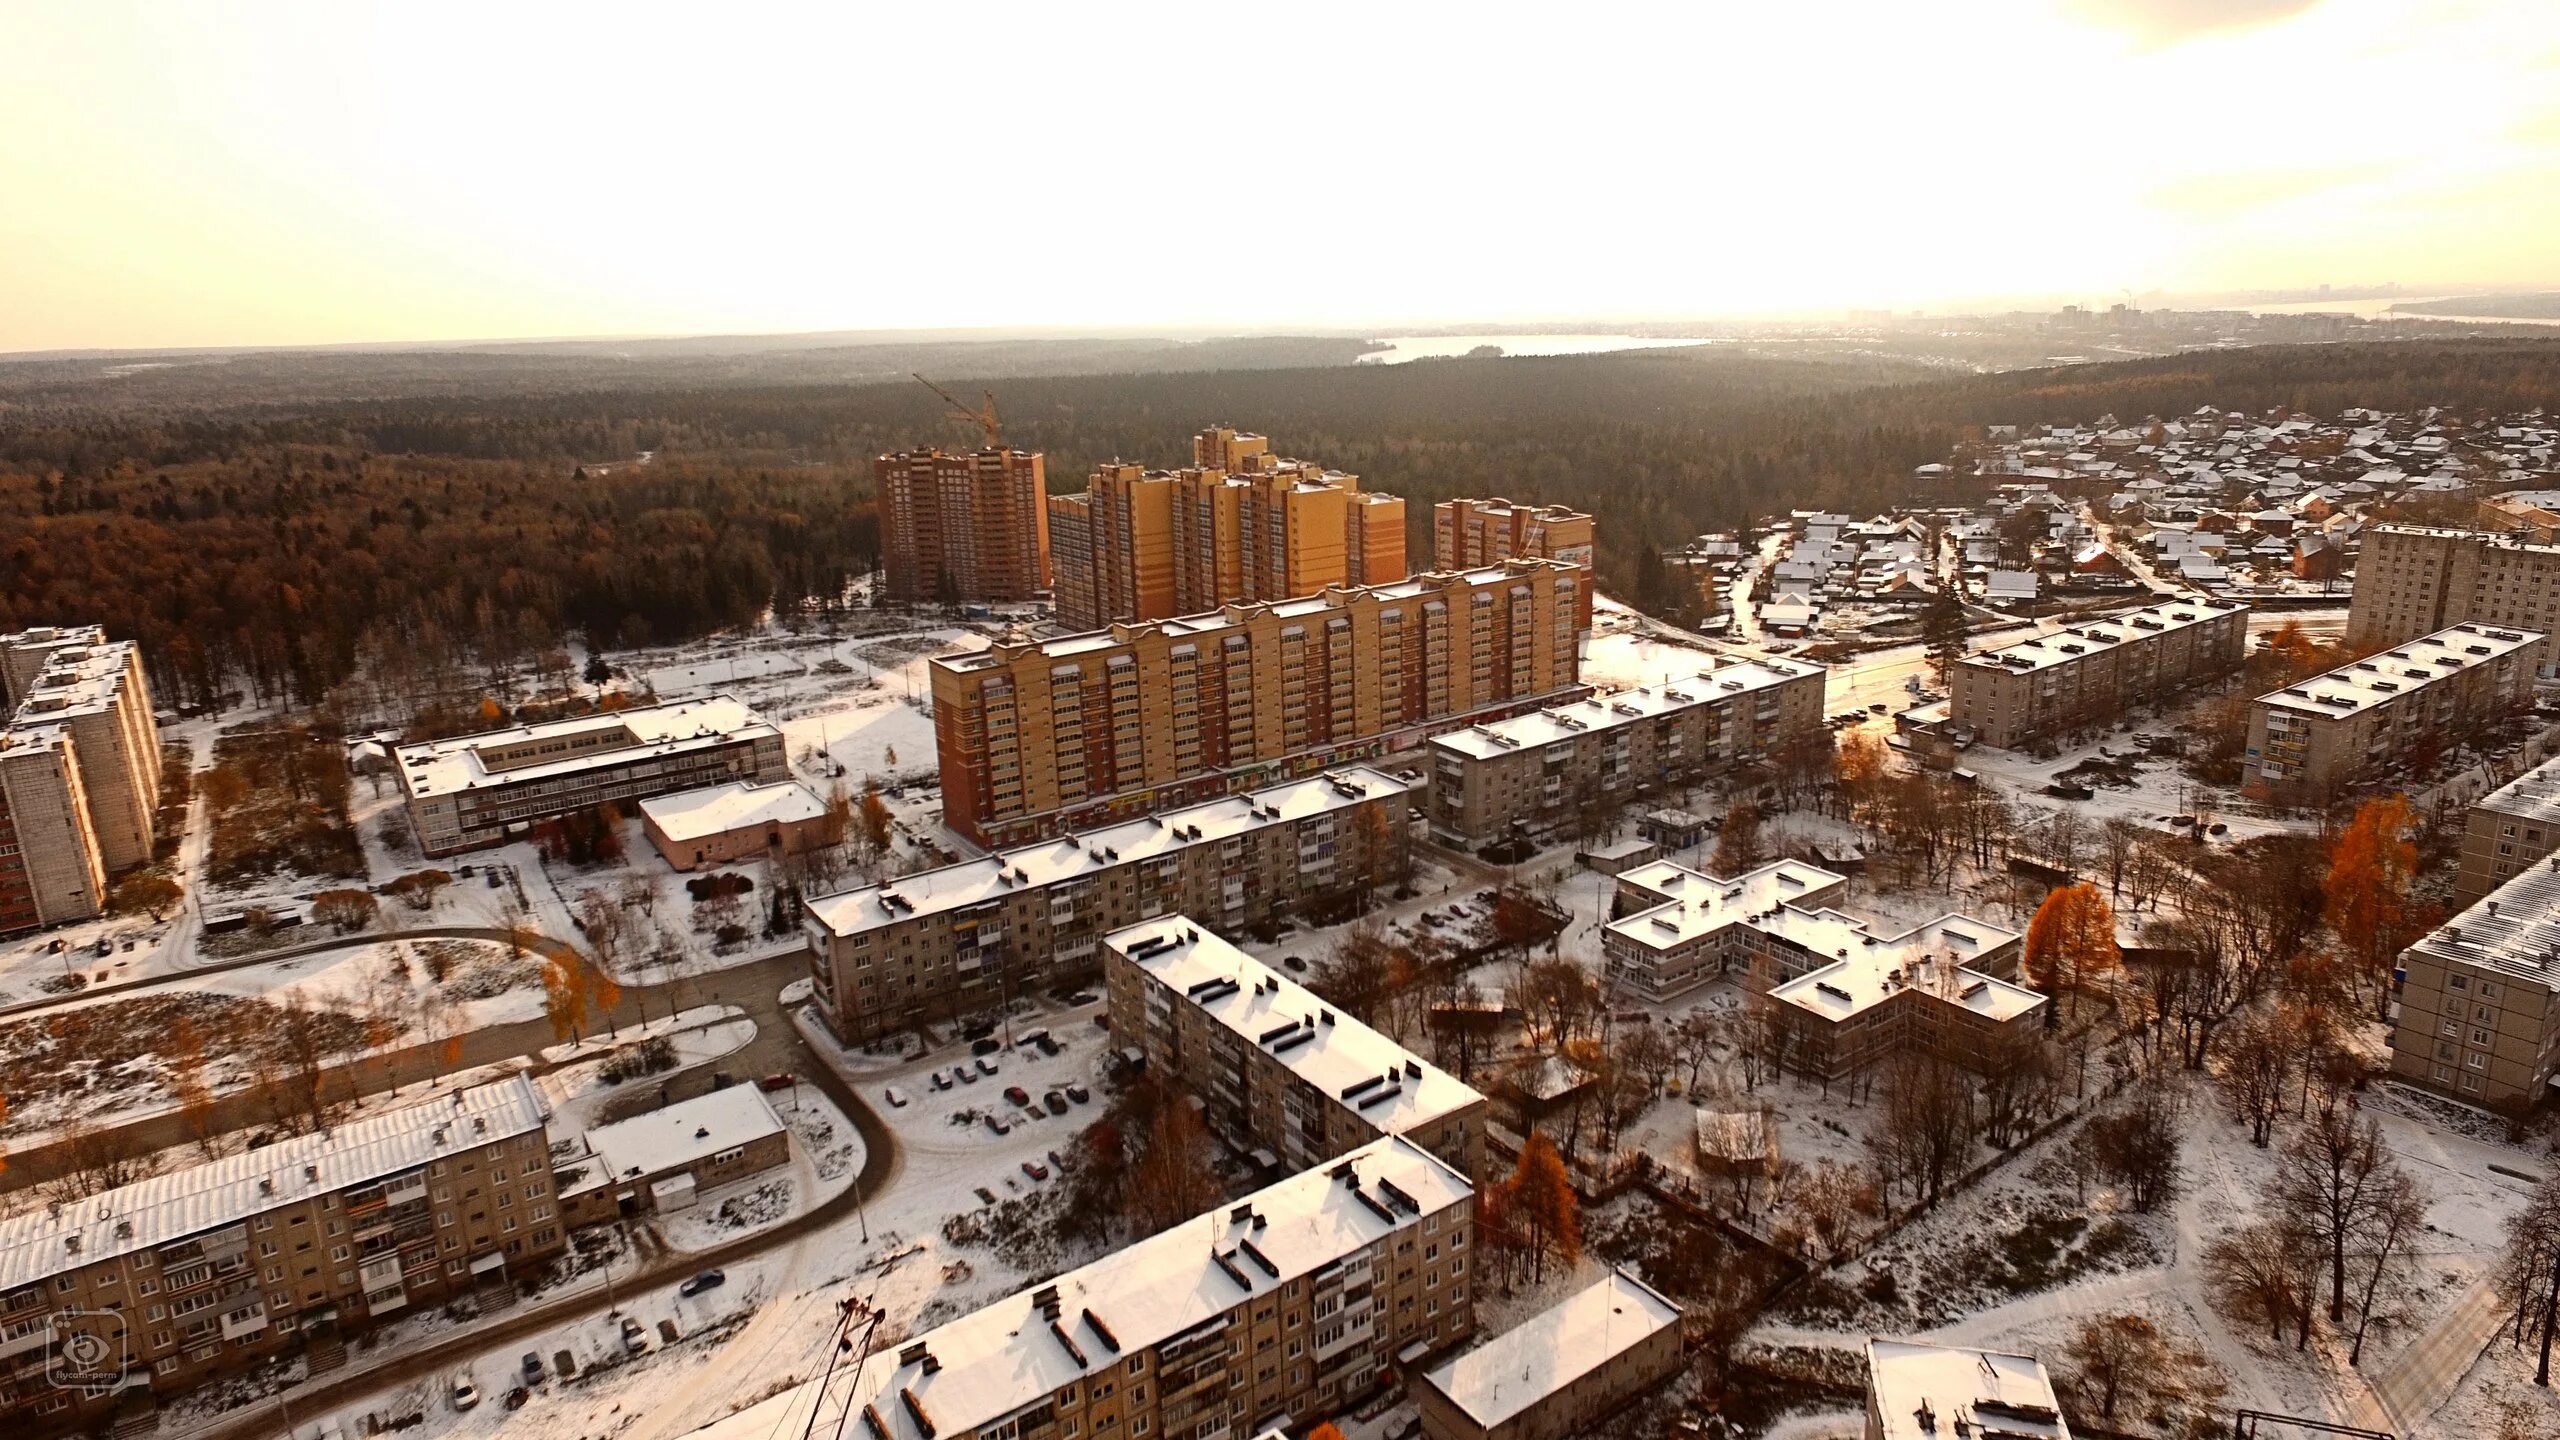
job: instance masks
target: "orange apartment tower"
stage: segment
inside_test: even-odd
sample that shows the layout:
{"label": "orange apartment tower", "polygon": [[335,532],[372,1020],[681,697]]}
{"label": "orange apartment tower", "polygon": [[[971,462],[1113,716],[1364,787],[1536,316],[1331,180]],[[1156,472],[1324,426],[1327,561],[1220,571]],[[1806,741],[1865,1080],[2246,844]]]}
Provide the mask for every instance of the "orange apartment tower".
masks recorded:
{"label": "orange apartment tower", "polygon": [[888,599],[896,603],[1028,601],[1050,586],[1051,549],[1043,454],[1006,448],[951,454],[936,449],[896,452],[875,459],[875,483]]}
{"label": "orange apartment tower", "polygon": [[1360,490],[1359,477],[1272,455],[1267,437],[1218,426],[1193,437],[1193,466],[1169,472],[1115,462],[1096,469],[1084,494],[1050,497],[1049,522],[1058,557],[1056,589],[1059,621],[1070,629],[1166,618],[1242,601],[1270,601],[1318,593],[1329,586],[1384,584],[1407,575],[1404,502],[1398,497]]}

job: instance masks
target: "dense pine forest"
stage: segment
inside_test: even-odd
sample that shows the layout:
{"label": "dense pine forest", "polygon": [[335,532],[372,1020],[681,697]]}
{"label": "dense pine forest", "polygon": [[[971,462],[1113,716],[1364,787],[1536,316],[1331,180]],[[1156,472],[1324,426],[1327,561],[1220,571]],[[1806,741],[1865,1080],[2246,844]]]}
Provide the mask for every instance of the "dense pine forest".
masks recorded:
{"label": "dense pine forest", "polygon": [[[96,619],[144,643],[164,694],[205,704],[227,689],[312,703],[370,656],[499,667],[553,649],[572,634],[607,647],[675,640],[754,620],[771,604],[797,611],[834,605],[877,558],[867,461],[883,449],[978,439],[912,381],[770,384],[756,368],[694,359],[613,368],[584,356],[335,354],[121,372],[96,361],[0,366],[0,626]],[[2181,414],[2206,404],[2255,412],[2282,405],[2325,414],[2356,405],[2516,411],[2560,405],[2560,339],[2253,349],[1945,380],[1896,363],[1798,363],[1699,349],[1354,367],[1013,376],[996,382],[1008,442],[1047,451],[1053,488],[1074,489],[1089,466],[1115,456],[1157,465],[1186,461],[1189,434],[1219,421],[1268,432],[1280,447],[1409,497],[1417,553],[1428,554],[1429,503],[1463,493],[1573,503],[1601,517],[1603,585],[1625,586],[1654,548],[1788,507],[1870,508],[1909,493],[1911,473],[1984,423]],[[251,400],[260,372],[283,394],[350,399]]]}

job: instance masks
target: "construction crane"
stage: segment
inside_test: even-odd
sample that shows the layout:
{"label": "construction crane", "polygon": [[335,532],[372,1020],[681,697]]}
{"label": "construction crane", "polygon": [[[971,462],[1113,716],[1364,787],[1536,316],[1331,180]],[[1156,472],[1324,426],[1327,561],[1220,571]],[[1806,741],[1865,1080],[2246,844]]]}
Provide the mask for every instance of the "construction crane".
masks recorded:
{"label": "construction crane", "polygon": [[984,392],[982,408],[973,409],[944,389],[920,374],[912,374],[915,378],[949,405],[951,416],[977,425],[984,431],[986,447],[990,449],[1002,449],[996,401],[992,392]]}

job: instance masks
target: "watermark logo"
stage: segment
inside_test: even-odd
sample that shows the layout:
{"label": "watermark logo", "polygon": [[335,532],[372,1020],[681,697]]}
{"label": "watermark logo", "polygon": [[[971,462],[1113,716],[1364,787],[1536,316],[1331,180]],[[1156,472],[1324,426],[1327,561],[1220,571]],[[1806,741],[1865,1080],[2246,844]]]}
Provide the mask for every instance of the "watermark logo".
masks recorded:
{"label": "watermark logo", "polygon": [[50,1323],[53,1341],[47,1352],[46,1377],[55,1388],[96,1395],[109,1394],[121,1389],[131,1372],[132,1353],[125,1318],[120,1312],[66,1309],[53,1312]]}

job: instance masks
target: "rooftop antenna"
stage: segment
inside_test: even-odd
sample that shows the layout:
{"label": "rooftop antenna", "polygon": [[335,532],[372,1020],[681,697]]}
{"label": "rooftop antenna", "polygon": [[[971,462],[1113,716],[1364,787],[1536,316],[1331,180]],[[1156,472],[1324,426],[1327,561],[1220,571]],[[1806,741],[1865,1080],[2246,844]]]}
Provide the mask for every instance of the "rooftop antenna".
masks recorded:
{"label": "rooftop antenna", "polygon": [[977,425],[984,431],[986,447],[990,449],[1002,449],[996,400],[991,392],[983,392],[983,406],[974,409],[922,375],[911,372],[915,378],[949,405],[951,418],[964,420]]}

